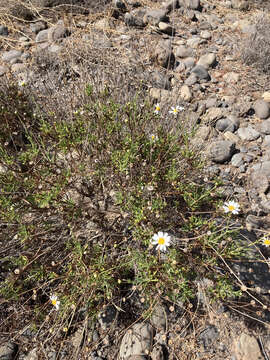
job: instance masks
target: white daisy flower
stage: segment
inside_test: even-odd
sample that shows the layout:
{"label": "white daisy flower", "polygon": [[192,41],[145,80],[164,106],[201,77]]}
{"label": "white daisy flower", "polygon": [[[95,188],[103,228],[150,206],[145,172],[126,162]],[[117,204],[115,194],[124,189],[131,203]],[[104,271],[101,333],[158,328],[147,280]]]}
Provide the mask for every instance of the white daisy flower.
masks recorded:
{"label": "white daisy flower", "polygon": [[265,236],[262,240],[263,245],[267,247],[269,247],[270,245],[270,238],[266,237]]}
{"label": "white daisy flower", "polygon": [[26,81],[24,80],[20,81],[19,80],[18,84],[21,88],[22,87],[26,86]]}
{"label": "white daisy flower", "polygon": [[227,201],[229,202],[225,202],[223,208],[226,214],[227,213],[238,214],[240,210],[240,207],[238,203],[234,201]]}
{"label": "white daisy flower", "polygon": [[50,299],[52,304],[58,312],[60,305],[60,301],[59,301],[57,296],[56,295],[52,295],[51,297],[50,295]]}
{"label": "white daisy flower", "polygon": [[158,139],[157,135],[153,134],[150,135],[150,139],[152,142],[156,142]]}
{"label": "white daisy flower", "polygon": [[155,114],[159,114],[161,109],[159,103],[158,103],[156,104],[155,105],[154,112]]}
{"label": "white daisy flower", "polygon": [[174,116],[178,115],[178,113],[184,110],[184,107],[176,105],[178,106],[175,107],[171,107],[171,110],[168,112],[171,114],[176,115]]}
{"label": "white daisy flower", "polygon": [[165,252],[167,247],[169,247],[171,244],[171,237],[167,234],[169,233],[164,233],[160,231],[152,237],[152,240],[151,244],[153,245],[157,245],[157,250],[159,250]]}

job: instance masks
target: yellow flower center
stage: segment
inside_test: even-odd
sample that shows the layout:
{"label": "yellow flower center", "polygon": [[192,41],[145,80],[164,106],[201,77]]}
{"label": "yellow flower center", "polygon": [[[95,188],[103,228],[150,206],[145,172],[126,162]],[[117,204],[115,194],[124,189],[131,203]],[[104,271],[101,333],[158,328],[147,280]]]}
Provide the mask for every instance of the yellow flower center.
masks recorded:
{"label": "yellow flower center", "polygon": [[156,111],[160,111],[160,107],[158,106],[156,106]]}
{"label": "yellow flower center", "polygon": [[160,245],[164,245],[165,243],[165,239],[162,237],[161,236],[158,240],[158,244]]}
{"label": "yellow flower center", "polygon": [[57,300],[55,299],[51,301],[52,303],[52,305],[56,306]]}
{"label": "yellow flower center", "polygon": [[264,242],[265,245],[270,245],[270,239],[265,239]]}
{"label": "yellow flower center", "polygon": [[174,110],[173,108],[173,112],[176,113],[179,111],[175,108]]}
{"label": "yellow flower center", "polygon": [[231,211],[235,210],[235,206],[233,205],[229,205],[228,207],[229,211],[233,212]]}
{"label": "yellow flower center", "polygon": [[156,139],[155,138],[155,135],[152,135],[152,140]]}

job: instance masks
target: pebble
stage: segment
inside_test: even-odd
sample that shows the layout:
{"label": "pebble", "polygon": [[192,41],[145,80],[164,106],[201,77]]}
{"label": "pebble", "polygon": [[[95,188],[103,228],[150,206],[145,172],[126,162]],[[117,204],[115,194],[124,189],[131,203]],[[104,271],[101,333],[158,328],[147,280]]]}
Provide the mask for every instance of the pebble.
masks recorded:
{"label": "pebble", "polygon": [[180,90],[180,96],[184,101],[189,102],[190,102],[192,98],[192,94],[190,89],[189,86],[185,84],[185,85],[182,86]]}
{"label": "pebble", "polygon": [[254,103],[253,108],[257,117],[261,119],[267,119],[270,115],[270,105],[267,101],[263,100],[258,100]]}
{"label": "pebble", "polygon": [[196,74],[199,79],[202,79],[209,80],[210,78],[209,74],[207,70],[204,66],[200,65],[196,65],[191,71],[191,72]]}
{"label": "pebble", "polygon": [[11,51],[7,51],[2,54],[2,60],[5,62],[9,62],[9,64],[12,60],[16,60],[16,61],[21,57],[22,53],[21,51],[15,50],[9,50]]}
{"label": "pebble", "polygon": [[125,334],[122,339],[119,352],[119,360],[125,360],[130,358],[130,356],[146,356],[150,354],[153,342],[153,329],[151,325],[144,322],[145,323],[137,323],[132,326]]}
{"label": "pebble", "polygon": [[0,359],[3,360],[14,360],[18,351],[18,345],[15,343],[10,341],[5,343],[0,346]]}
{"label": "pebble", "polygon": [[249,124],[249,126],[244,128],[242,127],[238,129],[237,134],[241,139],[241,140],[252,141],[258,139],[260,137],[260,133],[251,126]]}
{"label": "pebble", "polygon": [[200,65],[207,69],[208,69],[214,65],[216,61],[216,55],[213,53],[208,53],[203,55],[202,55],[197,63],[197,65]]}
{"label": "pebble", "polygon": [[223,141],[218,141],[211,144],[208,150],[209,156],[211,160],[217,163],[223,163],[231,159],[232,156],[235,150],[235,143],[232,142],[227,140]]}
{"label": "pebble", "polygon": [[235,353],[236,360],[262,360],[263,358],[257,339],[253,336],[243,333],[236,339],[235,339],[233,344],[234,346],[234,355]]}

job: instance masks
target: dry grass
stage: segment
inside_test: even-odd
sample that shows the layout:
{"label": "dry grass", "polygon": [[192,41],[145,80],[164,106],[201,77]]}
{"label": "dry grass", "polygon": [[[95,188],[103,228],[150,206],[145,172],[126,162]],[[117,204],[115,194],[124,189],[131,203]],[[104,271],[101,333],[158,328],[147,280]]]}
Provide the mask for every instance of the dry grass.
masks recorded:
{"label": "dry grass", "polygon": [[269,35],[270,31],[270,21],[269,17],[267,13],[263,13],[255,19],[255,32],[249,35],[248,39],[244,43],[242,47],[242,58],[245,64],[253,66],[256,70],[270,75],[270,39]]}

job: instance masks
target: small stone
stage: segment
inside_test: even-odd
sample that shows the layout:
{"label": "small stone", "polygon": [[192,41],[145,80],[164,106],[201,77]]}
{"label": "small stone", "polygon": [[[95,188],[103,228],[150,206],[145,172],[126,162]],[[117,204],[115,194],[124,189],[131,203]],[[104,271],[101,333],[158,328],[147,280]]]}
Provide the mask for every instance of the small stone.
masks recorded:
{"label": "small stone", "polygon": [[131,356],[147,356],[151,352],[153,341],[153,329],[151,325],[146,323],[136,323],[129,329],[127,331],[123,337],[121,343],[119,353],[119,360],[125,360],[130,359]]}
{"label": "small stone", "polygon": [[194,67],[195,65],[195,59],[192,57],[188,57],[183,60],[183,64],[184,64],[186,69],[190,69]]}
{"label": "small stone", "polygon": [[169,24],[164,22],[159,22],[158,26],[160,30],[164,33],[169,35],[173,35],[175,33],[175,29]]}
{"label": "small stone", "polygon": [[38,43],[46,42],[48,41],[48,37],[49,29],[45,29],[40,31],[39,31],[35,39],[35,42]]}
{"label": "small stone", "polygon": [[253,128],[249,125],[249,126],[244,128],[240,128],[238,129],[237,134],[241,139],[241,140],[252,141],[258,139],[260,137],[260,133]]}
{"label": "small stone", "polygon": [[203,30],[202,32],[201,30],[200,36],[201,38],[206,39],[206,40],[211,39],[211,33],[209,31],[205,30]]}
{"label": "small stone", "polygon": [[236,359],[237,360],[263,360],[264,357],[262,356],[258,342],[255,337],[249,335],[244,333],[242,333],[234,342],[234,351]]}
{"label": "small stone", "polygon": [[182,86],[180,90],[180,96],[184,101],[189,102],[190,102],[192,98],[192,94],[190,88],[186,84]]}
{"label": "small stone", "polygon": [[270,101],[270,92],[264,92],[262,96],[263,100],[269,103]]}
{"label": "small stone", "polygon": [[200,65],[196,65],[191,71],[191,72],[196,74],[199,79],[202,79],[209,80],[210,77],[208,72],[205,68],[204,66]]}
{"label": "small stone", "polygon": [[37,34],[42,30],[46,29],[46,23],[45,23],[41,21],[33,23],[30,24],[30,28],[33,33]]}
{"label": "small stone", "polygon": [[268,120],[266,120],[261,123],[257,126],[258,131],[263,134],[269,135],[270,133],[270,119]]}
{"label": "small stone", "polygon": [[244,155],[240,153],[239,153],[232,155],[231,162],[232,166],[239,167],[243,165],[244,163]]}
{"label": "small stone", "polygon": [[209,108],[203,119],[204,119],[205,122],[213,124],[213,122],[214,122],[219,119],[223,117],[223,110],[221,108],[217,107],[211,107],[213,108]]}
{"label": "small stone", "polygon": [[167,317],[165,308],[161,305],[159,304],[155,306],[151,315],[151,316],[150,320],[152,324],[156,329],[160,329],[164,330],[166,329],[166,325]]}
{"label": "small stone", "polygon": [[18,351],[18,345],[15,343],[11,342],[7,342],[0,346],[0,359],[3,360],[11,360],[15,359],[16,355]]}
{"label": "small stone", "polygon": [[68,29],[64,27],[65,26],[59,24],[59,25],[52,26],[52,27],[48,29],[48,41],[53,42],[58,40],[64,38],[69,35],[69,33]]}
{"label": "small stone", "polygon": [[207,69],[211,67],[215,64],[216,60],[216,55],[213,53],[208,53],[206,54],[201,56],[197,64],[198,65],[200,65]]}
{"label": "small stone", "polygon": [[189,77],[185,80],[185,84],[189,86],[191,86],[197,83],[198,79],[197,75],[195,73],[191,73]]}
{"label": "small stone", "polygon": [[193,37],[187,40],[187,45],[192,48],[195,49],[201,44],[205,42],[205,40],[200,38],[199,36],[193,36]]}
{"label": "small stone", "polygon": [[38,354],[38,350],[39,349],[35,348],[33,349],[25,356],[23,360],[37,360],[39,359]]}
{"label": "small stone", "polygon": [[219,334],[218,330],[215,325],[210,325],[203,330],[198,337],[199,342],[201,342],[206,350],[211,346],[213,342],[217,341]]}
{"label": "small stone", "polygon": [[222,118],[224,119],[219,119],[216,124],[215,127],[217,130],[222,132],[227,131],[234,132],[235,130],[234,126],[228,118]]}
{"label": "small stone", "polygon": [[183,45],[179,45],[175,50],[175,56],[181,58],[186,58],[191,57],[195,54],[194,53],[193,49],[190,48]]}
{"label": "small stone", "polygon": [[265,200],[267,201],[262,201],[260,204],[261,209],[266,213],[269,214],[270,212],[270,200]]}
{"label": "small stone", "polygon": [[208,150],[209,158],[213,161],[217,163],[223,163],[231,159],[232,156],[235,150],[235,143],[234,143],[230,141],[225,141],[221,140],[223,141],[218,141],[213,143],[210,145]]}
{"label": "small stone", "polygon": [[254,103],[253,108],[254,110],[257,117],[258,117],[261,119],[267,119],[270,115],[270,104],[267,102],[263,100],[258,100]]}
{"label": "small stone", "polygon": [[16,60],[20,58],[22,54],[22,52],[17,50],[12,50],[4,52],[2,56],[2,60],[5,62],[10,62],[15,59],[16,59]]}
{"label": "small stone", "polygon": [[267,191],[269,187],[269,183],[267,175],[260,171],[256,171],[251,174],[251,180],[253,188],[255,188],[258,192],[260,194],[265,194]]}
{"label": "small stone", "polygon": [[9,32],[8,33],[8,28],[6,26],[2,25],[0,25],[0,36],[8,36]]}

